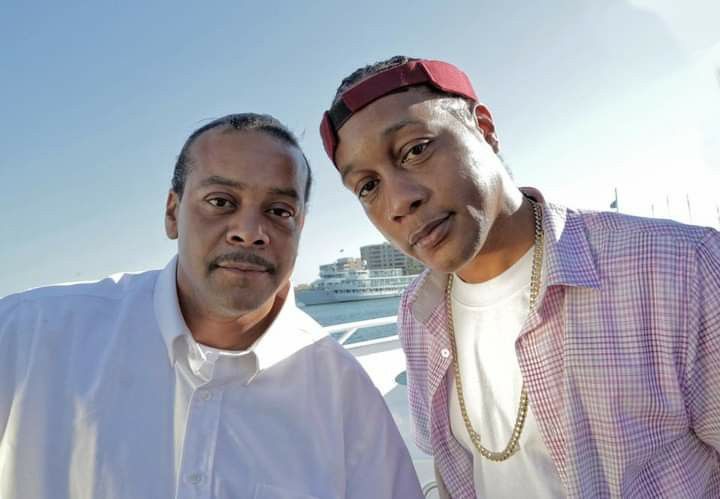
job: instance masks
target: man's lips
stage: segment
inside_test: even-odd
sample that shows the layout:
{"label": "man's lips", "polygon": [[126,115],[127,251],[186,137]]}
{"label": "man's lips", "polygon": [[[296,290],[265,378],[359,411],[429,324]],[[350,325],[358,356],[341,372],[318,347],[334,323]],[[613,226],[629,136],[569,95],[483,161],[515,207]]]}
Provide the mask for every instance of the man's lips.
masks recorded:
{"label": "man's lips", "polygon": [[268,260],[260,256],[253,253],[239,252],[234,252],[236,253],[224,255],[214,260],[209,266],[210,271],[221,269],[241,273],[275,273],[276,269],[275,265]]}
{"label": "man's lips", "polygon": [[447,234],[450,225],[449,221],[452,214],[449,213],[433,219],[423,225],[409,236],[409,245],[418,248],[423,249],[432,247],[438,244]]}
{"label": "man's lips", "polygon": [[240,272],[268,272],[268,269],[262,266],[245,263],[239,263],[231,262],[218,265],[218,267],[222,269]]}

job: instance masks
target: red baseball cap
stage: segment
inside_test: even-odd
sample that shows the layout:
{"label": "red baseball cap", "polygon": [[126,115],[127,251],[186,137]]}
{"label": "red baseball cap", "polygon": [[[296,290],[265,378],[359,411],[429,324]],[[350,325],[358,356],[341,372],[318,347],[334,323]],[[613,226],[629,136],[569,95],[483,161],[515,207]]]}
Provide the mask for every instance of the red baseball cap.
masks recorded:
{"label": "red baseball cap", "polygon": [[[335,164],[335,152],[339,141],[337,132],[353,114],[378,99],[399,89],[422,84],[428,85],[445,93],[462,97],[477,103],[477,99],[468,76],[455,66],[441,61],[416,59],[373,75],[346,90],[332,107],[324,113],[320,128],[320,132],[325,150],[331,160]],[[492,117],[488,109],[480,104],[476,107],[479,123],[492,147],[497,151],[498,145]]]}

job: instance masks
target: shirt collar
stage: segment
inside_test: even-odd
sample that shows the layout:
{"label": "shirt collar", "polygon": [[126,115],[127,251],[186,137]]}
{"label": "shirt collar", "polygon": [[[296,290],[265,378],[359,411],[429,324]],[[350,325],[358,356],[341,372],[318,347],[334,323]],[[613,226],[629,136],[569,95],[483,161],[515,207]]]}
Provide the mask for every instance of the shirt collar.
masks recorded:
{"label": "shirt collar", "polygon": [[547,285],[561,285],[579,287],[596,288],[600,286],[600,278],[596,267],[595,260],[586,232],[586,227],[581,216],[567,208],[549,203],[544,203],[543,218],[545,262]]}
{"label": "shirt collar", "polygon": [[[267,369],[289,357],[301,349],[327,336],[320,325],[296,306],[293,287],[289,285],[286,297],[275,319],[267,330],[248,350],[256,355],[258,372]],[[176,280],[177,256],[175,256],[159,274],[154,291],[154,306],[161,333],[166,346],[171,363],[177,362],[181,347],[186,341],[178,341],[179,338],[188,338],[192,336],[183,318],[178,300]]]}
{"label": "shirt collar", "polygon": [[154,307],[159,327],[168,352],[170,362],[174,365],[178,359],[178,349],[183,342],[178,339],[191,335],[182,315],[177,294],[176,278],[177,256],[174,256],[158,276],[154,292]]}
{"label": "shirt collar", "polygon": [[252,348],[258,360],[258,367],[260,371],[267,369],[281,362],[300,350],[327,336],[318,323],[298,308],[295,302],[294,291],[291,284],[284,302],[278,314],[268,329],[255,343]]}
{"label": "shirt collar", "polygon": [[[582,220],[564,207],[546,202],[540,191],[531,187],[522,187],[521,191],[543,205],[544,255],[543,263],[546,282],[546,286],[559,285],[594,288],[599,287],[600,281]],[[426,322],[440,303],[444,303],[448,274],[431,271],[426,271],[413,296],[408,300],[414,317],[421,322]]]}

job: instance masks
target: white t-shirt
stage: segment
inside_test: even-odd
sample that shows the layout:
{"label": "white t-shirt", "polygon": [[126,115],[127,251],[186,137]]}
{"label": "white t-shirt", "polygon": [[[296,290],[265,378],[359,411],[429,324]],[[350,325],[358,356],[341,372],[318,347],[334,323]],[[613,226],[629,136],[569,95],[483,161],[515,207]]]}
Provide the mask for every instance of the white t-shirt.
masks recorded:
{"label": "white t-shirt", "polygon": [[[480,435],[483,446],[493,451],[503,451],[511,436],[519,405],[522,381],[514,344],[528,315],[530,282],[533,254],[533,249],[502,274],[488,281],[477,284],[467,284],[455,275],[451,299],[455,333],[466,408],[474,430]],[[450,419],[453,436],[473,455],[474,483],[478,497],[501,498],[529,497],[538,498],[564,497],[562,484],[539,431],[532,410],[528,409],[525,425],[519,441],[519,451],[503,462],[493,462],[480,455],[468,435],[460,410],[456,386],[454,378],[450,395]]]}

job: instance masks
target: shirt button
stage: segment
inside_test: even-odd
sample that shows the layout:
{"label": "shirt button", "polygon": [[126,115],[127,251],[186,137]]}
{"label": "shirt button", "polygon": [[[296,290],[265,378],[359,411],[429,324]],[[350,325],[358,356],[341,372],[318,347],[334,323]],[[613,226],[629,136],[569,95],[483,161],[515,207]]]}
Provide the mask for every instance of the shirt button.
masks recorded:
{"label": "shirt button", "polygon": [[440,355],[444,358],[449,358],[450,354],[449,350],[445,348],[444,348],[440,351]]}
{"label": "shirt button", "polygon": [[198,472],[188,475],[187,478],[188,482],[196,485],[202,483],[204,479],[204,474],[199,472]]}
{"label": "shirt button", "polygon": [[210,401],[208,400],[212,399],[213,395],[211,391],[203,390],[205,391],[201,391],[199,395],[200,395],[201,400],[206,401]]}

